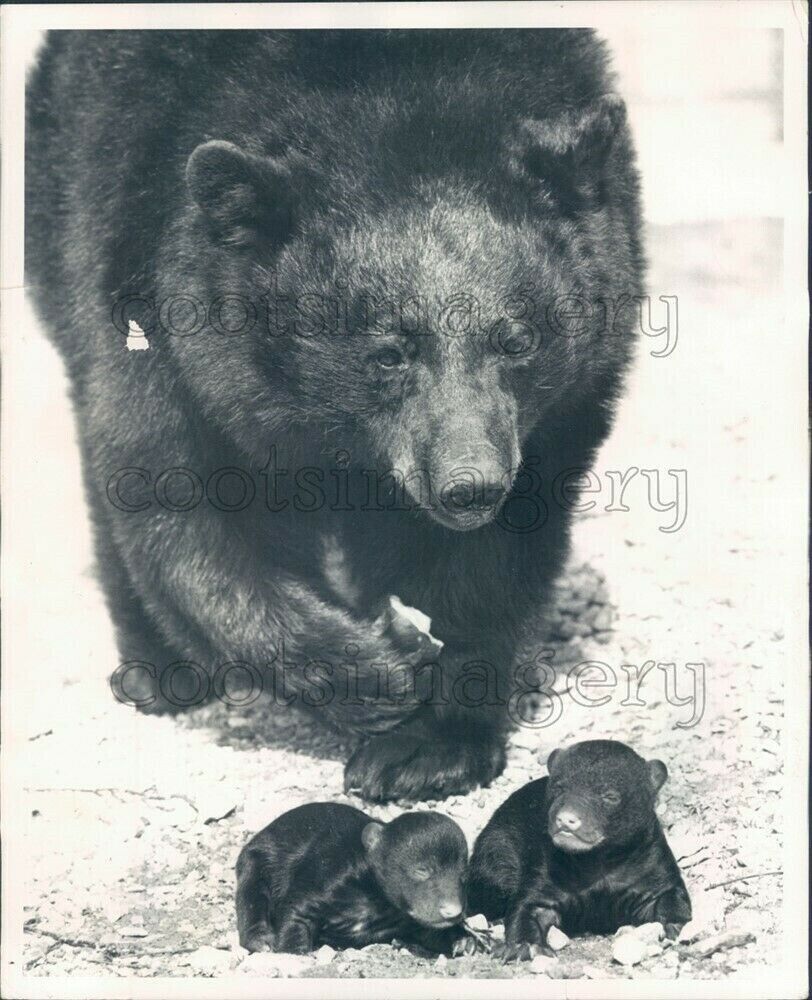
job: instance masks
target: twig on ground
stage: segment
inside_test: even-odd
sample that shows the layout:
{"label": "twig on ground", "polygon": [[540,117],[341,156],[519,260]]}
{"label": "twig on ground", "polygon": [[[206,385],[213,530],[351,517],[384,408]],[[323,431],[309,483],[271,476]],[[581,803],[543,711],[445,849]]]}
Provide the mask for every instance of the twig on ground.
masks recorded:
{"label": "twig on ground", "polygon": [[742,876],[727,880],[705,887],[705,891],[707,891],[742,881],[764,877],[781,875],[782,871],[778,870],[776,871],[772,871],[757,873],[750,875]]}

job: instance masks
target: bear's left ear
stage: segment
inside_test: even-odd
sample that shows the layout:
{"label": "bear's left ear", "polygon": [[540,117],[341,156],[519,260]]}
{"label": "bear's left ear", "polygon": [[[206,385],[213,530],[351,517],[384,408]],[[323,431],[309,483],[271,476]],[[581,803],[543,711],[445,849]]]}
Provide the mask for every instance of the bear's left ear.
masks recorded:
{"label": "bear's left ear", "polygon": [[655,792],[658,792],[665,783],[668,776],[667,766],[660,760],[654,759],[647,762],[650,778]]}
{"label": "bear's left ear", "polygon": [[607,95],[584,111],[548,121],[524,121],[523,136],[514,151],[513,162],[527,175],[540,181],[565,210],[573,211],[604,200],[609,157],[616,139],[626,126],[626,109],[622,99],[614,95]]}
{"label": "bear's left ear", "polygon": [[561,751],[560,749],[553,749],[548,756],[546,764],[548,772],[548,774],[551,773],[554,763],[556,759],[560,755]]}
{"label": "bear's left ear", "polygon": [[214,140],[198,145],[187,160],[186,180],[192,198],[204,216],[215,239],[219,242],[236,246],[267,244],[277,247],[284,243],[293,229],[295,197],[290,163],[284,159],[256,156],[229,142]]}

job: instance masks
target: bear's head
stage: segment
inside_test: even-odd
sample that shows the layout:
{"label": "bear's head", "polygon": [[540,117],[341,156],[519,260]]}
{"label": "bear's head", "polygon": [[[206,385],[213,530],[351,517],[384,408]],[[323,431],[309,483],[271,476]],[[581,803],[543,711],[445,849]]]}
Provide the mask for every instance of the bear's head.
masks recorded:
{"label": "bear's head", "polygon": [[575,409],[597,381],[621,370],[631,350],[612,302],[638,292],[634,178],[622,104],[610,97],[588,111],[564,115],[552,122],[518,121],[478,179],[450,168],[409,175],[401,163],[361,177],[315,165],[311,157],[291,149],[275,156],[220,140],[203,142],[192,153],[185,168],[190,202],[170,268],[181,281],[193,274],[194,295],[206,304],[207,337],[171,337],[203,405],[228,418],[228,431],[249,454],[260,456],[274,436],[298,424],[343,434],[348,447],[360,441],[380,476],[397,469],[413,501],[446,527],[465,532],[495,517],[534,438],[549,419]]}

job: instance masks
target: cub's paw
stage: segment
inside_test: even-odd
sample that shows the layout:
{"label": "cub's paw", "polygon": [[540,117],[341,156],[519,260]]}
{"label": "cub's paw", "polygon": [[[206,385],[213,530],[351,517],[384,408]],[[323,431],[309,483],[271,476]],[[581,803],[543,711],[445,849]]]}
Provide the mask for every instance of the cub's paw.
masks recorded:
{"label": "cub's paw", "polygon": [[244,948],[251,953],[260,952],[270,952],[274,951],[274,937],[273,932],[268,929],[249,932],[241,943]]}
{"label": "cub's paw", "polygon": [[345,792],[355,791],[369,801],[444,799],[451,795],[465,794],[478,785],[486,786],[503,770],[505,757],[503,745],[492,742],[472,743],[450,743],[431,734],[409,732],[409,728],[373,738],[355,751],[345,768]]}
{"label": "cub's paw", "polygon": [[452,947],[452,957],[470,956],[479,953],[490,953],[492,946],[491,942],[486,935],[474,935],[469,932],[455,941]]}
{"label": "cub's paw", "polygon": [[553,957],[555,953],[547,946],[530,942],[500,942],[494,947],[493,954],[495,958],[505,964],[515,962],[531,961],[537,955]]}

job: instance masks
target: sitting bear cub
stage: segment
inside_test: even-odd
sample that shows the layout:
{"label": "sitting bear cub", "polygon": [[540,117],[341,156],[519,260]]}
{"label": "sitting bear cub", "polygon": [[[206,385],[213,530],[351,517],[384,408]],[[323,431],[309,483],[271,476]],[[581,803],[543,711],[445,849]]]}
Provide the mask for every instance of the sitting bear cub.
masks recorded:
{"label": "sitting bear cub", "polygon": [[[101,580],[117,632],[121,663],[114,673],[117,697],[148,710],[169,710],[225,693],[236,676],[364,738],[347,765],[346,784],[370,800],[437,799],[487,784],[503,770],[508,727],[525,717],[521,645],[540,622],[565,555],[575,487],[610,427],[633,345],[631,303],[643,282],[638,186],[629,131],[603,44],[590,30],[52,32],[28,86],[26,224],[28,281],[71,381]],[[392,624],[385,612],[393,595],[430,618],[435,644]]]}
{"label": "sitting bear cub", "polygon": [[533,954],[553,954],[546,937],[552,926],[569,933],[612,933],[627,924],[662,923],[667,936],[674,939],[691,917],[691,903],[679,868],[668,845],[654,808],[658,791],[667,779],[667,767],[659,760],[645,761],[624,743],[592,739],[549,754],[548,777],[532,781],[511,795],[497,810],[475,842],[468,878],[468,911],[505,921],[505,942],[496,949],[505,960],[532,958]]}

